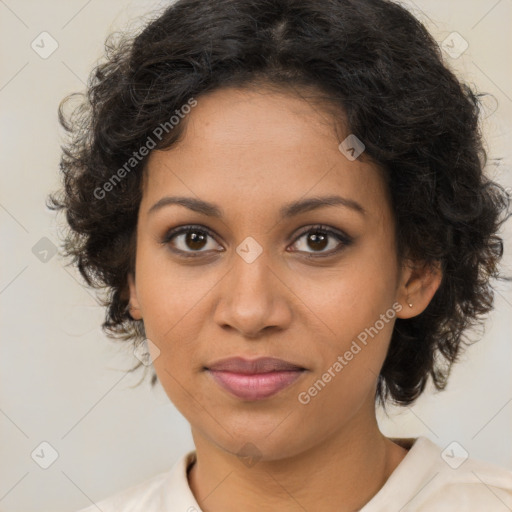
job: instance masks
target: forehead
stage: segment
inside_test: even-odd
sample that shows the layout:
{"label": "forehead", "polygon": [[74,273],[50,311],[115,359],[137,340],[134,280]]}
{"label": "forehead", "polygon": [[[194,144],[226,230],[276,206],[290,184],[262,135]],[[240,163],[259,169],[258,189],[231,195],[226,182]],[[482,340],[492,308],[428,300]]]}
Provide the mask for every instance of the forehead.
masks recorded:
{"label": "forehead", "polygon": [[184,135],[178,143],[168,150],[152,152],[147,163],[147,172],[144,188],[143,202],[155,202],[164,194],[197,196],[202,199],[242,206],[249,205],[256,209],[293,201],[308,195],[324,195],[338,193],[365,204],[376,212],[384,207],[387,200],[385,186],[380,172],[374,164],[358,159],[350,162],[337,147],[349,133],[343,128],[343,117],[334,118],[332,109],[325,108],[311,93],[304,99],[295,94],[266,89],[228,89],[215,91],[199,97],[196,105],[187,116]]}

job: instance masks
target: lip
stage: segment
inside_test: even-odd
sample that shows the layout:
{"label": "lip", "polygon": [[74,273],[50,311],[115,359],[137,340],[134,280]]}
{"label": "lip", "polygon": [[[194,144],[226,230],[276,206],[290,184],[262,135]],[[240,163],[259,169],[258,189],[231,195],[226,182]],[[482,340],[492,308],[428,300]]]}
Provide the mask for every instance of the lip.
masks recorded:
{"label": "lip", "polygon": [[292,384],[305,373],[306,369],[295,364],[279,359],[266,357],[250,360],[239,357],[234,357],[218,361],[205,368],[219,386],[236,397],[245,400],[261,400],[271,397]]}
{"label": "lip", "polygon": [[304,370],[305,368],[293,363],[281,359],[270,357],[262,357],[252,360],[241,357],[230,357],[215,362],[207,366],[206,369],[213,371],[223,371],[242,374],[259,374],[271,372],[289,371]]}
{"label": "lip", "polygon": [[236,397],[246,400],[262,400],[270,397],[289,386],[302,376],[305,370],[295,370],[281,371],[253,374],[245,374],[213,370],[208,370],[208,372],[213,378],[216,383]]}

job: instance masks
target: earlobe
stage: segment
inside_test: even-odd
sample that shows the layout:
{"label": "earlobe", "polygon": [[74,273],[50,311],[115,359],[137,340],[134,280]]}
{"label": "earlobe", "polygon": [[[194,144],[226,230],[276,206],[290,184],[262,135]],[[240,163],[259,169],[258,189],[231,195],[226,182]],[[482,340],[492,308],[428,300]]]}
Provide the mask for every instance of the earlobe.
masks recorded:
{"label": "earlobe", "polygon": [[426,309],[439,287],[442,281],[442,271],[440,261],[433,264],[427,264],[423,263],[418,266],[410,268],[404,275],[404,279],[399,289],[398,299],[404,308],[397,314],[397,318],[407,319],[418,315]]}
{"label": "earlobe", "polygon": [[131,272],[128,275],[129,297],[130,295],[128,310],[131,317],[135,320],[142,320],[142,315],[140,309],[140,305],[137,296],[134,276]]}

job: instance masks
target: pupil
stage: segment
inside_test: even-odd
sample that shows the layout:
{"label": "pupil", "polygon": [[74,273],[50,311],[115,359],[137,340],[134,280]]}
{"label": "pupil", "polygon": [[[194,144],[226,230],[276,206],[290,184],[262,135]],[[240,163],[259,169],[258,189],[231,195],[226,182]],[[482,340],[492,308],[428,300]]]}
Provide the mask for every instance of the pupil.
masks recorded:
{"label": "pupil", "polygon": [[[187,232],[186,242],[189,247],[193,249],[200,249],[204,247],[206,237],[202,234],[198,234],[197,232]],[[323,234],[318,234],[318,232],[310,234],[308,241],[311,248],[318,250],[324,249],[327,245],[327,237]]]}
{"label": "pupil", "polygon": [[[187,232],[186,242],[189,247],[193,249],[200,249],[204,246],[205,238],[204,234],[199,234],[196,232],[189,232],[188,234]],[[199,244],[199,246],[196,245]]]}
{"label": "pupil", "polygon": [[310,245],[311,248],[320,250],[325,248],[327,245],[327,238],[325,235],[321,234],[319,236],[318,232],[316,233],[312,233],[309,237],[309,238],[308,242],[312,242],[313,246]]}

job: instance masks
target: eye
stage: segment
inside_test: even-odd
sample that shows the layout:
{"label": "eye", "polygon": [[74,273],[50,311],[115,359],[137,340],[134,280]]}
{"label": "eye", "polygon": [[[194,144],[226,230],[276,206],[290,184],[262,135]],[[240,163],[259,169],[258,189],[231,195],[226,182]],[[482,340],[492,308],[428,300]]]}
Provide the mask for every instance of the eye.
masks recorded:
{"label": "eye", "polygon": [[[297,252],[306,252],[309,257],[320,256],[318,257],[330,256],[341,251],[344,247],[349,246],[352,242],[352,238],[343,233],[335,231],[322,225],[309,227],[308,226],[307,230],[302,232],[293,244],[298,247]],[[306,250],[308,247],[313,249],[313,253]],[[325,252],[325,249],[330,247],[332,249]],[[317,256],[315,253],[319,253]]]}
{"label": "eye", "polygon": [[[222,247],[215,241],[215,237],[209,229],[202,226],[190,225],[172,229],[165,236],[161,242],[163,244],[169,246],[170,250],[179,255],[185,257],[196,257],[221,247],[219,252],[223,251]],[[310,257],[324,257],[333,255],[352,243],[352,238],[342,232],[338,232],[322,225],[309,227],[301,233],[295,241],[292,247],[299,246],[291,252],[305,252]],[[314,250],[311,252],[306,250],[308,247]],[[325,251],[326,248],[330,248],[330,250]]]}
{"label": "eye", "polygon": [[208,240],[208,238],[214,239],[213,233],[205,227],[191,225],[173,229],[167,233],[162,241],[162,244],[168,245],[173,252],[179,253],[185,257],[194,257],[216,249],[217,243]]}

